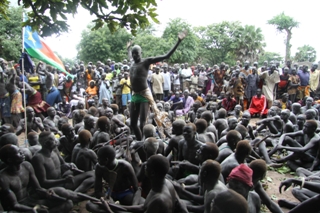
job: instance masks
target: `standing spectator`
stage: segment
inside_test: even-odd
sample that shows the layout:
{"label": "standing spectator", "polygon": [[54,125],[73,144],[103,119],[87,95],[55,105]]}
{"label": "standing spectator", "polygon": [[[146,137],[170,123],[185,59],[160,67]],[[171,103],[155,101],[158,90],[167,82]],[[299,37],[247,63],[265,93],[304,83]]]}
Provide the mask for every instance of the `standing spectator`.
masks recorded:
{"label": "standing spectator", "polygon": [[175,68],[173,71],[173,73],[171,77],[173,84],[174,88],[173,91],[176,92],[180,90],[180,80],[178,72],[178,68]]}
{"label": "standing spectator", "polygon": [[243,108],[244,91],[245,84],[245,80],[244,78],[240,76],[240,70],[236,68],[234,77],[232,78],[230,82],[230,86],[232,87],[234,96],[235,96],[238,105],[239,101],[240,103],[240,104]]}
{"label": "standing spectator", "polygon": [[124,78],[121,79],[120,84],[122,87],[122,102],[123,112],[127,107],[128,100],[129,101],[131,101],[131,83],[129,78],[127,77],[129,76],[128,72],[124,72]]}
{"label": "standing spectator", "polygon": [[22,103],[22,95],[18,89],[17,91],[17,88],[15,84],[15,75],[13,75],[10,80],[6,87],[7,90],[11,96],[11,107],[10,111],[11,113],[12,125],[17,128],[19,124],[21,118],[20,114],[25,111],[24,110]]}
{"label": "standing spectator", "polygon": [[99,88],[99,104],[102,104],[102,99],[106,98],[107,100],[108,98],[109,103],[112,103],[113,99],[112,93],[110,89],[110,85],[109,80],[106,79],[106,73],[103,73],[101,77],[101,80]]}
{"label": "standing spectator", "polygon": [[287,89],[289,84],[289,77],[290,79],[289,72],[289,68],[287,67],[286,66],[283,70],[283,74],[280,75],[280,81],[278,85],[278,97],[282,96],[282,94],[287,93]]}
{"label": "standing spectator", "polygon": [[171,78],[170,74],[167,70],[167,64],[164,64],[163,68],[163,72],[162,74],[164,82],[163,85],[163,91],[165,99],[167,96],[168,98],[168,94],[171,89]]}
{"label": "standing spectator", "polygon": [[306,65],[301,68],[303,69],[298,71],[298,75],[300,79],[300,86],[298,88],[298,93],[299,97],[298,97],[301,101],[304,97],[309,96],[310,96],[310,90],[309,92],[310,87],[309,83],[310,77],[310,73],[308,71],[308,65],[307,67]]}
{"label": "standing spectator", "polygon": [[114,88],[113,86],[115,93],[116,103],[119,107],[119,111],[122,112],[122,109],[120,107],[122,106],[121,102],[122,90],[122,84],[121,86],[120,82],[122,78],[122,76],[120,73],[117,77],[117,78],[114,84]]}
{"label": "standing spectator", "polygon": [[207,75],[204,69],[204,67],[205,66],[201,65],[199,71],[198,84],[198,88],[200,88],[203,90],[201,91],[202,93],[205,92],[205,87],[207,79],[208,81]]}
{"label": "standing spectator", "polygon": [[276,71],[276,67],[275,64],[272,64],[270,70],[262,72],[260,78],[265,80],[262,88],[262,91],[266,98],[268,102],[268,107],[269,109],[272,105],[274,98],[274,89],[277,83],[278,84],[280,81],[280,79],[278,71]]}
{"label": "standing spectator", "polygon": [[181,72],[180,72],[182,83],[181,81],[182,85],[182,90],[184,90],[188,89],[188,78],[189,80],[192,74],[191,68],[190,70],[187,66],[186,68],[186,64],[188,67],[188,65],[186,62],[185,64],[181,64]]}
{"label": "standing spectator", "polygon": [[320,77],[320,73],[318,69],[317,71],[318,65],[317,63],[313,63],[310,74],[310,88],[311,94],[310,92],[311,97],[314,97],[316,94],[316,92],[319,86]]}
{"label": "standing spectator", "polygon": [[288,90],[289,98],[292,101],[290,102],[295,102],[296,98],[297,91],[298,91],[297,89],[300,85],[300,79],[295,68],[292,68],[291,71],[292,73],[289,78]]}
{"label": "standing spectator", "polygon": [[249,106],[251,102],[252,97],[255,96],[258,88],[258,84],[260,80],[258,75],[257,72],[257,68],[255,67],[252,68],[252,73],[248,75],[247,80],[246,92],[245,92],[247,100],[248,100],[247,105]]}
{"label": "standing spectator", "polygon": [[190,80],[191,80],[191,84],[189,88],[191,91],[191,89],[195,90],[196,89],[198,85],[199,75],[198,70],[194,70],[194,73]]}
{"label": "standing spectator", "polygon": [[159,69],[160,68],[156,67],[156,71],[155,72],[152,76],[151,80],[152,84],[153,92],[155,96],[154,100],[159,100],[159,101],[163,100],[163,88],[164,80],[163,76],[159,74]]}

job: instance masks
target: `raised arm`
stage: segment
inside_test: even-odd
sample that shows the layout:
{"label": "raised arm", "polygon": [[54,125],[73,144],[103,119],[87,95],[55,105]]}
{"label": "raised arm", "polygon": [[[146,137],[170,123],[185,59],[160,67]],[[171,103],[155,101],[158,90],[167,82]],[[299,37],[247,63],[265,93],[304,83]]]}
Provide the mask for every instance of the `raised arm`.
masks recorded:
{"label": "raised arm", "polygon": [[168,59],[175,51],[181,42],[186,36],[187,35],[187,31],[186,31],[179,33],[178,38],[178,40],[174,47],[166,54],[161,56],[147,58],[146,61],[149,63],[147,64],[152,64],[165,60],[163,59]]}

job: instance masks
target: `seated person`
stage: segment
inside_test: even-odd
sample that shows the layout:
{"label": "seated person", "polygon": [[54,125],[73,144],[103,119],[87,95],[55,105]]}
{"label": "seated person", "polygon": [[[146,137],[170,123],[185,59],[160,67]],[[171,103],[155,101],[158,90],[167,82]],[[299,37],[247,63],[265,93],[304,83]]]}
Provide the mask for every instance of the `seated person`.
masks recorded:
{"label": "seated person", "polygon": [[62,134],[57,127],[60,116],[56,115],[56,111],[53,107],[49,107],[47,110],[47,112],[48,116],[43,120],[43,124],[46,131],[50,131],[54,133],[55,134],[59,134],[61,136]]}
{"label": "seated person", "polygon": [[88,113],[87,111],[88,115],[92,115],[93,117],[98,118],[99,117],[99,113],[98,109],[94,106],[92,106],[88,109]]}
{"label": "seated person", "polygon": [[89,148],[91,141],[91,134],[90,132],[86,130],[82,130],[79,134],[78,141],[80,142],[75,147],[72,152],[72,161],[78,168],[79,169],[86,172],[87,171],[92,171],[94,168],[97,162],[97,156],[95,152]]}
{"label": "seated person", "polygon": [[99,117],[104,116],[106,116],[107,112],[107,110],[110,106],[109,102],[107,98],[103,98],[102,100],[102,104],[98,109],[99,113]]}
{"label": "seated person", "polygon": [[229,213],[233,212],[242,213],[247,213],[249,208],[246,199],[244,199],[241,195],[234,191],[229,189],[230,190],[224,191],[216,195],[215,199],[212,200],[211,209],[210,213],[217,213],[215,212],[224,213]]}
{"label": "seated person", "polygon": [[219,109],[217,114],[217,118],[214,122],[213,124],[216,128],[218,132],[218,136],[217,140],[221,138],[221,134],[223,130],[224,130],[228,127],[228,123],[226,118],[227,114],[227,112],[224,108],[220,108],[222,109]]}
{"label": "seated person", "polygon": [[190,122],[194,123],[194,122],[196,118],[197,110],[201,107],[201,103],[199,101],[195,101],[193,104],[192,108],[193,109],[188,112],[188,117]]}
{"label": "seated person", "polygon": [[77,133],[78,133],[82,130],[85,129],[89,131],[91,131],[89,132],[93,135],[95,132],[95,126],[96,118],[93,116],[89,114],[88,114],[84,116],[84,125],[79,128]]}
{"label": "seated person", "polygon": [[96,87],[94,79],[93,81],[92,79],[89,83],[89,85],[86,90],[85,92],[87,93],[89,99],[93,98],[93,97],[97,96],[98,92],[98,88]]}
{"label": "seated person", "polygon": [[[111,138],[115,137],[121,133],[123,132],[127,132],[127,134],[130,134],[130,128],[121,121],[115,116],[113,114],[113,110],[110,108],[109,107],[106,111],[106,117],[109,119],[110,123],[110,136]],[[116,144],[120,144],[121,142],[126,141],[126,138],[130,136],[126,136],[119,139],[117,139]]]}
{"label": "seated person", "polygon": [[287,109],[291,111],[292,109],[292,103],[289,99],[289,97],[288,93],[283,93],[281,97],[280,103],[281,107],[281,109]]}
{"label": "seated person", "polygon": [[34,132],[30,132],[27,137],[29,145],[29,147],[28,147],[32,154],[32,157],[37,151],[41,150],[42,147],[41,146],[39,143],[38,138],[38,134]]}
{"label": "seated person", "polygon": [[283,213],[283,212],[279,206],[274,202],[273,202],[269,196],[266,192],[260,181],[265,178],[267,170],[267,166],[264,160],[258,159],[257,160],[253,160],[249,165],[253,172],[252,176],[253,188],[254,192],[256,192],[259,196],[261,200],[261,203],[265,204],[266,206],[270,211],[270,212],[279,213]]}
{"label": "seated person", "polygon": [[235,117],[239,120],[242,118],[242,114],[243,114],[242,110],[242,106],[238,104],[235,106],[235,107],[233,112],[229,114]]}
{"label": "seated person", "polygon": [[37,132],[40,130],[40,131],[44,131],[44,127],[42,121],[40,117],[35,117],[35,113],[33,108],[31,107],[27,107],[26,110],[26,115],[27,117],[25,119],[21,119],[18,126],[16,130],[16,135],[20,135],[21,133],[25,131],[25,122],[27,122],[27,134],[32,131]]}
{"label": "seated person", "polygon": [[[95,182],[94,186],[95,190],[95,196],[99,199],[107,194],[107,197],[111,197],[115,201],[119,201],[123,205],[132,205],[136,193],[140,193],[140,190],[138,188],[138,181],[131,164],[124,160],[117,160],[115,150],[110,146],[105,146],[100,148],[98,152],[98,163],[95,170]],[[86,206],[87,210],[91,212],[101,212],[101,208],[100,206],[89,201]],[[103,180],[108,183],[108,188],[107,192],[103,192]]]}
{"label": "seated person", "polygon": [[233,130],[235,129],[238,123],[238,119],[235,117],[229,117],[228,119],[227,117],[228,127],[226,129],[221,132],[221,137],[222,137],[227,134],[228,131]]}
{"label": "seated person", "polygon": [[194,102],[193,98],[189,95],[189,91],[187,90],[185,90],[183,94],[184,95],[182,99],[183,105],[182,109],[177,110],[176,108],[175,114],[178,116],[181,116],[187,114],[193,105]]}
{"label": "seated person", "polygon": [[248,110],[250,112],[251,116],[258,116],[263,117],[261,116],[266,116],[268,111],[267,105],[267,101],[266,98],[262,93],[261,89],[257,89],[257,95],[253,96]]}
{"label": "seated person", "polygon": [[0,128],[0,137],[5,134],[8,133],[15,133],[15,129],[14,128],[11,124],[5,123],[1,125]]}
{"label": "seated person", "polygon": [[[191,187],[185,186],[183,189],[179,184],[174,184],[179,196],[203,205],[194,205],[188,204],[187,207],[190,212],[206,212],[204,213],[210,212],[211,204],[212,200],[221,192],[229,190],[220,180],[219,182],[219,178],[221,171],[221,167],[219,163],[210,159],[203,162],[199,174],[199,183],[197,187],[198,191],[196,194],[189,191]],[[200,191],[200,195],[198,195],[199,193]]]}
{"label": "seated person", "polygon": [[85,172],[75,175],[72,171],[79,172],[75,165],[66,163],[60,155],[56,147],[56,140],[52,132],[43,131],[39,136],[39,140],[42,146],[42,149],[34,155],[31,162],[34,168],[35,168],[35,172],[40,184],[43,188],[59,187],[63,187],[77,192],[85,192],[93,186],[94,180],[94,172]]}
{"label": "seated person", "polygon": [[237,101],[233,98],[231,93],[229,91],[226,93],[226,97],[224,98],[223,99],[221,103],[221,105],[227,112],[229,114],[232,112],[237,104]]}
{"label": "seated person", "polygon": [[178,151],[179,141],[183,139],[183,130],[186,124],[184,120],[178,119],[179,120],[175,120],[172,124],[172,132],[173,136],[170,139],[166,148],[164,152],[164,156],[168,156],[171,152],[171,156],[170,159],[174,161],[177,161],[178,159]]}
{"label": "seated person", "polygon": [[[138,172],[137,173],[137,178],[142,189],[142,197],[146,198],[148,194],[151,189],[151,185],[150,180],[146,175],[145,173],[146,165],[147,161],[146,161],[142,163]],[[157,151],[159,147],[159,143],[157,139],[153,137],[149,137],[144,141],[143,148],[143,149],[146,155],[147,160],[148,159],[152,156],[157,154]]]}
{"label": "seated person", "polygon": [[196,152],[200,147],[202,143],[195,138],[196,134],[196,127],[193,123],[189,123],[184,127],[183,132],[184,139],[180,140],[179,142],[178,153],[179,151],[178,156],[179,161],[181,161],[186,160],[193,164],[198,165],[199,163],[199,159],[196,158]]}
{"label": "seated person", "polygon": [[[312,171],[319,166],[319,146],[318,144],[320,137],[315,131],[318,126],[316,122],[312,120],[307,120],[302,131],[284,134],[280,137],[278,145],[270,152],[271,156],[275,151],[285,149],[294,153],[280,159],[276,159],[274,160],[280,163],[288,162],[288,166],[295,171],[299,167],[309,168],[311,172]],[[300,143],[292,139],[297,136],[304,136],[306,143],[303,147]]]}
{"label": "seated person", "polygon": [[215,138],[215,143],[218,139],[218,132],[216,128],[213,124],[212,122],[213,118],[213,113],[212,113],[209,111],[204,111],[201,115],[201,117],[199,117],[207,121],[208,126],[206,130],[208,132],[210,132],[214,134]]}
{"label": "seated person", "polygon": [[257,193],[250,191],[253,186],[252,178],[253,172],[251,168],[244,164],[240,164],[240,165],[234,168],[231,172],[227,179],[228,179],[228,188],[233,190],[240,194],[241,195],[247,200],[249,209],[250,209],[249,213],[260,213],[261,201]]}
{"label": "seated person", "polygon": [[275,106],[273,106],[268,110],[268,114],[267,118],[260,120],[257,123],[256,121],[256,125],[259,125],[256,130],[256,133],[260,132],[268,127],[268,131],[269,130],[271,134],[277,135],[281,134],[283,128],[283,124],[281,120],[281,118],[277,113],[277,112],[279,108]]}
{"label": "seated person", "polygon": [[0,148],[8,144],[14,145],[17,146],[24,155],[25,156],[25,160],[30,162],[32,158],[32,154],[30,150],[27,148],[19,147],[19,143],[18,137],[13,133],[9,133],[2,135],[0,138]]}
{"label": "seated person", "polygon": [[67,162],[71,162],[71,160],[72,152],[75,146],[78,142],[78,135],[75,134],[74,131],[73,127],[69,124],[67,123],[68,124],[64,124],[61,129],[62,130],[63,136],[61,136],[59,140],[59,144],[58,149],[62,152],[64,160]]}
{"label": "seated person", "polygon": [[226,138],[227,143],[222,144],[219,148],[219,155],[216,160],[220,163],[222,162],[229,156],[233,153],[235,149],[237,144],[242,138],[241,134],[237,131],[235,130],[231,130],[227,133]]}
{"label": "seated person", "polygon": [[171,103],[171,107],[170,109],[174,112],[178,109],[182,109],[183,105],[182,107],[183,102],[178,91],[176,91],[174,96],[172,96],[169,100],[170,105]]}
{"label": "seated person", "polygon": [[62,102],[58,104],[58,114],[61,116],[65,116],[69,118],[72,118],[71,109],[71,104],[67,102],[67,96],[63,96],[62,101]]}
{"label": "seated person", "polygon": [[36,90],[26,83],[24,83],[25,85],[25,92],[28,96],[27,102],[29,107],[31,107],[34,111],[35,114],[43,120],[44,118],[42,114],[42,113],[46,113],[47,109],[51,106],[49,104],[42,100],[41,93]]}
{"label": "seated person", "polygon": [[237,143],[236,149],[235,153],[232,154],[224,160],[221,164],[221,169],[222,167],[221,174],[223,175],[225,182],[227,182],[226,180],[230,173],[233,169],[241,164],[245,163],[246,165],[246,158],[249,157],[249,156],[251,152],[251,147],[248,140],[242,140]]}
{"label": "seated person", "polygon": [[72,98],[70,102],[71,106],[72,109],[77,106],[79,101],[85,102],[84,93],[85,95],[85,89],[83,89],[81,83],[78,82],[77,85],[76,90],[72,91],[71,94],[72,92],[71,98]]}
{"label": "seated person", "polygon": [[198,140],[204,143],[208,142],[215,143],[215,136],[212,132],[208,132],[206,131],[207,127],[207,121],[203,119],[199,118],[195,123],[197,131],[197,140]]}
{"label": "seated person", "polygon": [[[95,147],[98,144],[100,144],[104,142],[108,142],[110,139],[109,130],[110,132],[110,121],[106,116],[102,116],[98,119],[97,123],[97,127],[99,128],[94,134],[92,139],[92,143],[90,145],[91,148]],[[114,145],[114,144],[111,140],[110,145]]]}
{"label": "seated person", "polygon": [[146,171],[145,169],[146,174],[150,180],[151,184],[151,189],[144,203],[140,205],[134,206],[126,206],[127,211],[132,212],[147,212],[145,213],[154,212],[181,212],[185,213],[188,212],[185,205],[181,201],[178,196],[173,185],[170,181],[165,178],[170,166],[168,160],[164,157],[160,155],[152,155],[148,160],[146,166]]}
{"label": "seated person", "polygon": [[[140,148],[143,147],[144,141],[136,141],[131,144],[131,149],[138,153],[139,157],[143,163],[144,162],[148,159],[147,158],[146,155],[143,149]],[[146,139],[150,137],[154,137],[156,136],[156,132],[155,128],[152,124],[148,124],[143,127],[143,133]],[[162,140],[161,139],[157,139],[157,140],[159,144],[157,151],[157,154],[164,154],[164,144]]]}
{"label": "seated person", "polygon": [[[46,190],[41,187],[36,177],[35,172],[31,164],[23,159],[25,157],[18,147],[14,145],[8,144],[0,149],[0,160],[6,164],[6,168],[0,171],[0,201],[5,211],[26,212],[69,212],[73,206],[73,202],[69,200],[62,201],[59,199],[54,199],[52,190]],[[30,189],[34,190],[32,194],[30,194]],[[44,205],[50,209],[46,209],[41,205]]]}

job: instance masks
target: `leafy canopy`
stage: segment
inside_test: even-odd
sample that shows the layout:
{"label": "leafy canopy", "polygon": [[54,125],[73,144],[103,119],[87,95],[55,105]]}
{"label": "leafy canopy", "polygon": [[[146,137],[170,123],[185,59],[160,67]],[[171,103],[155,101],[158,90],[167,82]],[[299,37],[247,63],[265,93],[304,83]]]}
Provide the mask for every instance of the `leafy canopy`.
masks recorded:
{"label": "leafy canopy", "polygon": [[132,36],[124,29],[120,29],[113,33],[111,33],[110,29],[106,26],[94,31],[90,30],[91,26],[88,26],[88,28],[82,32],[81,39],[80,43],[77,46],[78,54],[78,58],[82,61],[88,62],[90,61],[94,62],[99,61],[105,62],[109,58],[116,61],[121,61],[127,57],[126,43],[130,40]]}
{"label": "leafy canopy", "polygon": [[308,61],[309,62],[313,62],[315,61],[317,56],[315,48],[309,45],[305,45],[301,47],[298,47],[298,51],[295,55],[294,59],[298,62],[304,62]]}
{"label": "leafy canopy", "polygon": [[[95,16],[93,30],[100,28],[105,24],[106,24],[111,32],[115,31],[119,28],[127,28],[135,35],[137,27],[146,28],[150,23],[149,19],[156,23],[159,23],[156,12],[156,8],[157,4],[155,0],[53,0],[18,0],[18,4],[23,6],[23,8],[29,10],[28,15],[29,19],[23,22],[23,26],[29,25],[34,30],[38,31],[43,36],[48,36],[54,34],[59,34],[63,32],[68,32],[70,26],[66,23],[67,19],[67,15],[75,15],[80,6],[82,7],[91,13],[91,15]],[[0,13],[5,15],[9,7],[5,4],[0,2]]]}
{"label": "leafy canopy", "polygon": [[291,31],[293,27],[294,28],[299,26],[299,22],[298,22],[291,17],[284,14],[284,12],[282,12],[282,13],[273,17],[272,19],[268,20],[268,24],[273,25],[275,25],[277,30],[280,32],[287,31]]}
{"label": "leafy canopy", "polygon": [[13,60],[17,61],[18,60],[21,54],[22,44],[22,31],[21,27],[22,13],[22,8],[18,7],[10,7],[10,8],[7,12],[7,20],[4,16],[0,15],[0,57],[9,60]]}

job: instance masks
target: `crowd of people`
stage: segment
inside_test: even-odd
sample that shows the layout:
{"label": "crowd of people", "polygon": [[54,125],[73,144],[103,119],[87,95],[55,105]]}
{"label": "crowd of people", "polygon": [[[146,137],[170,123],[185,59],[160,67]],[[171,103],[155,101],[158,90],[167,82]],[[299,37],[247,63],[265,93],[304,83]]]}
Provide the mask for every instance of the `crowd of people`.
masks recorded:
{"label": "crowd of people", "polygon": [[[211,66],[198,64],[190,67],[188,63],[170,65],[165,62],[174,52],[187,33],[179,33],[177,44],[166,55],[142,59],[141,48],[128,41],[127,48],[129,58],[117,63],[109,59],[103,65],[102,61],[65,65],[65,73],[41,62],[26,72],[21,72],[21,64],[8,63],[5,59],[0,59],[0,113],[1,117],[0,138],[0,200],[3,210],[9,212],[70,212],[75,204],[87,200],[86,209],[90,212],[162,212],[251,213],[260,212],[262,203],[273,213],[283,213],[282,207],[295,213],[320,211],[319,198],[320,186],[319,182],[320,154],[319,149],[320,137],[318,93],[320,85],[320,72],[316,63],[309,70],[308,66],[291,65],[288,60],[283,68],[277,61],[265,61],[261,67],[256,61],[251,66],[249,61],[239,62],[231,66],[223,64]],[[279,187],[280,192],[295,184],[292,194],[300,203],[282,199],[273,202],[260,181],[265,178],[268,167],[279,167],[285,164],[301,178],[283,180]],[[17,136],[24,133],[26,138],[26,147]],[[261,118],[255,124],[249,121],[254,117]]]}

